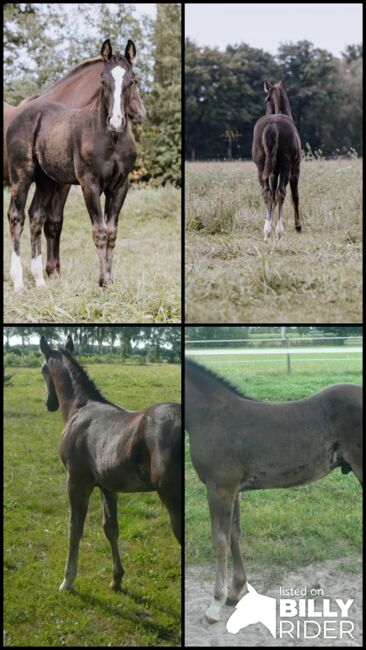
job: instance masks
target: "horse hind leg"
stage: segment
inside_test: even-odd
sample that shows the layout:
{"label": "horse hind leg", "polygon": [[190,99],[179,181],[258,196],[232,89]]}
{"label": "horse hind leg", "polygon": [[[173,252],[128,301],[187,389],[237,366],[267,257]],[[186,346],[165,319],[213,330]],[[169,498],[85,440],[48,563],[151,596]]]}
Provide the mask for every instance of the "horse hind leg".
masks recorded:
{"label": "horse hind leg", "polygon": [[262,195],[265,205],[266,212],[265,216],[264,231],[264,241],[267,242],[269,241],[273,223],[274,214],[276,203],[275,204],[274,194],[267,179],[263,182],[262,187]]}
{"label": "horse hind leg", "polygon": [[295,229],[297,232],[301,232],[302,228],[301,222],[299,214],[299,198],[298,189],[299,169],[294,169],[296,170],[291,170],[290,183],[291,193],[294,210]]}
{"label": "horse hind leg", "polygon": [[157,490],[159,496],[162,502],[168,511],[171,525],[174,534],[177,540],[181,545],[182,541],[182,517],[181,494],[181,482],[177,476],[176,476],[171,484],[163,483]]}
{"label": "horse hind leg", "polygon": [[205,613],[205,618],[208,623],[216,623],[220,618],[221,608],[225,603],[228,595],[227,582],[227,557],[230,546],[233,509],[237,490],[221,488],[213,484],[209,484],[207,489],[212,528],[212,541],[214,550],[216,557],[216,575],[214,597],[211,603]]}
{"label": "horse hind leg", "polygon": [[282,219],[283,215],[283,206],[286,194],[286,188],[289,178],[289,170],[282,170],[280,174],[279,186],[276,192],[276,198],[278,202],[279,208],[279,215],[278,222],[276,228],[276,235],[279,240],[283,237],[284,231]]}
{"label": "horse hind leg", "polygon": [[37,287],[45,286],[45,281],[43,275],[43,269],[41,247],[41,240],[42,228],[46,218],[45,204],[42,193],[37,185],[29,211],[31,243],[31,271]]}
{"label": "horse hind leg", "polygon": [[23,272],[20,255],[20,239],[23,231],[25,218],[25,206],[29,188],[32,181],[32,176],[29,172],[15,172],[14,169],[11,173],[12,188],[11,189],[11,198],[8,212],[8,216],[10,231],[13,247],[11,262],[10,275],[13,282],[14,290],[18,291],[24,288],[23,279]]}
{"label": "horse hind leg", "polygon": [[46,273],[50,278],[57,277],[60,273],[60,239],[63,223],[63,212],[65,203],[71,186],[54,184],[54,186],[49,185],[47,192],[50,199],[47,205],[47,217],[44,226],[44,231],[47,243],[47,252]]}
{"label": "horse hind leg", "polygon": [[236,605],[243,594],[242,593],[243,588],[247,580],[240,545],[241,530],[240,515],[240,493],[238,493],[235,499],[232,522],[231,535],[231,550],[233,561],[233,577],[232,584],[226,603],[228,605]]}
{"label": "horse hind leg", "polygon": [[112,552],[113,568],[113,574],[112,581],[110,584],[110,588],[115,591],[121,591],[121,582],[124,574],[124,570],[121,563],[118,545],[119,530],[117,516],[117,494],[101,488],[104,512],[103,526],[104,532],[110,544]]}

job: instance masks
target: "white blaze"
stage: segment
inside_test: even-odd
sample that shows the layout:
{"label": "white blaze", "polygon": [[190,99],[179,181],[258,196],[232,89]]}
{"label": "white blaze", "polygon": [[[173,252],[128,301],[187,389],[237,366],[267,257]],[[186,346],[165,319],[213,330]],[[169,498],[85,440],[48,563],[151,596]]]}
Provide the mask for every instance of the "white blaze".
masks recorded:
{"label": "white blaze", "polygon": [[20,256],[13,251],[11,259],[11,266],[10,273],[14,286],[14,290],[17,291],[22,289],[24,285],[23,284],[23,274],[21,261]]}
{"label": "white blaze", "polygon": [[36,283],[36,286],[40,287],[45,285],[43,274],[42,256],[38,255],[37,257],[31,259],[31,271]]}
{"label": "white blaze", "polygon": [[110,119],[110,123],[114,128],[119,129],[122,123],[121,104],[121,97],[123,80],[126,70],[118,66],[116,66],[111,73],[114,79],[115,85],[114,95],[113,102],[113,108],[112,115]]}

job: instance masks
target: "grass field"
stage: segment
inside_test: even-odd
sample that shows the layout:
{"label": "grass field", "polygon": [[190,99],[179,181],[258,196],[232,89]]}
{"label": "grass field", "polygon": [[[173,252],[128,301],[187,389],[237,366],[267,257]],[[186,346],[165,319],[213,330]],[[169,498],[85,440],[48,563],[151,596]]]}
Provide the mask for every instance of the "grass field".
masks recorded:
{"label": "grass field", "polygon": [[[312,561],[355,556],[360,553],[362,540],[362,492],[358,481],[352,473],[343,476],[338,468],[322,480],[298,488],[249,491],[242,496],[241,518],[243,533],[241,545],[245,559],[253,565],[265,565],[273,568],[274,572],[284,566],[290,568],[306,565]],[[362,383],[362,361],[359,355],[346,363],[334,363],[326,358],[320,363],[294,362],[292,375],[287,375],[285,362],[281,371],[277,364],[233,365],[229,357],[199,357],[197,361],[225,377],[246,394],[256,398],[277,401],[297,399],[307,396],[331,384],[347,382]],[[185,486],[185,556],[187,564],[209,564],[213,567],[214,559],[212,548],[210,524],[205,486],[199,480],[190,459],[188,438],[186,439],[185,460],[186,473]]]}
{"label": "grass field", "polygon": [[284,238],[278,242],[273,235],[269,244],[263,242],[264,208],[254,162],[233,162],[187,163],[186,170],[185,208],[186,238],[185,244],[186,320],[192,323],[208,322],[283,323],[292,322],[333,323],[362,321],[362,243],[361,180],[362,160],[346,160],[302,162],[299,186],[300,200],[300,213],[303,223],[303,233],[295,233],[289,187],[284,206]]}
{"label": "grass field", "polygon": [[[95,322],[119,323],[138,322],[150,323],[167,322],[181,322],[181,190],[171,187],[148,189],[130,189],[120,215],[118,234],[113,263],[114,284],[105,290],[98,287],[99,263],[96,249],[92,239],[91,224],[80,189],[75,187],[71,191],[66,204],[64,225],[61,237],[61,277],[55,280],[47,280],[47,287],[36,288],[30,272],[30,246],[29,221],[27,216],[21,242],[21,256],[24,270],[25,290],[15,295],[9,273],[11,248],[8,223],[6,215],[9,203],[9,191],[4,192],[5,271],[4,294],[4,322],[20,323]],[[45,269],[46,241],[42,235],[43,265]],[[29,194],[29,201],[33,194],[32,190]]]}
{"label": "grass field", "polygon": [[[80,549],[79,569],[73,592],[59,592],[67,554],[69,504],[66,489],[66,473],[57,452],[62,426],[60,413],[48,413],[43,404],[44,386],[39,369],[18,368],[12,385],[5,389],[5,535],[4,540],[5,580],[4,645],[14,646],[179,646],[181,641],[181,552],[171,530],[167,513],[156,494],[121,494],[119,498],[119,517],[121,558],[125,571],[122,595],[109,590],[112,567],[110,547],[102,528],[102,506],[99,490],[93,491]],[[100,364],[89,367],[89,373],[106,397],[130,409],[140,409],[160,401],[180,401],[180,366],[158,365],[142,367]]]}

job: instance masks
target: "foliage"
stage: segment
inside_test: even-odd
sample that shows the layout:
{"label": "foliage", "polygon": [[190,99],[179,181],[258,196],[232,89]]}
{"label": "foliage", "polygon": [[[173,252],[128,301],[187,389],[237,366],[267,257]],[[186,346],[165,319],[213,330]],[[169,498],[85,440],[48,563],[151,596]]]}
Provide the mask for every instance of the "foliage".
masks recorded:
{"label": "foliage", "polygon": [[190,159],[251,158],[251,144],[253,128],[256,121],[264,112],[263,81],[267,79],[273,82],[283,79],[287,89],[293,116],[303,143],[308,143],[311,150],[321,150],[325,156],[331,156],[338,149],[341,154],[346,154],[353,147],[360,155],[362,151],[362,49],[358,46],[348,46],[340,59],[326,51],[315,47],[310,42],[305,40],[280,46],[277,57],[245,44],[230,46],[223,52],[216,48],[200,47],[188,39],[186,43],[185,67],[186,71],[186,154]]}

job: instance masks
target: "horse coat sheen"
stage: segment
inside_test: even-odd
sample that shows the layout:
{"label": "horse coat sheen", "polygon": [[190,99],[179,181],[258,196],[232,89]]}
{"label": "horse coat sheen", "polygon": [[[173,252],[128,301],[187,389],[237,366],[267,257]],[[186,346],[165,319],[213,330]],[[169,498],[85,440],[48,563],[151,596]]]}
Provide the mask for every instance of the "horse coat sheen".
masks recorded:
{"label": "horse coat sheen", "polygon": [[[221,608],[228,598],[228,604],[237,603],[247,580],[240,546],[241,525],[239,493],[246,490],[296,486],[320,479],[338,466],[344,474],[352,470],[362,483],[362,386],[350,384],[333,385],[305,399],[282,403],[264,402],[248,398],[223,379],[187,358],[185,364],[185,425],[189,434],[192,463],[200,478],[206,485],[212,528],[212,538],[216,559],[216,578],[214,598],[206,612],[207,622],[219,621]],[[227,590],[227,555],[230,548],[233,559],[233,581],[229,594]]]}

